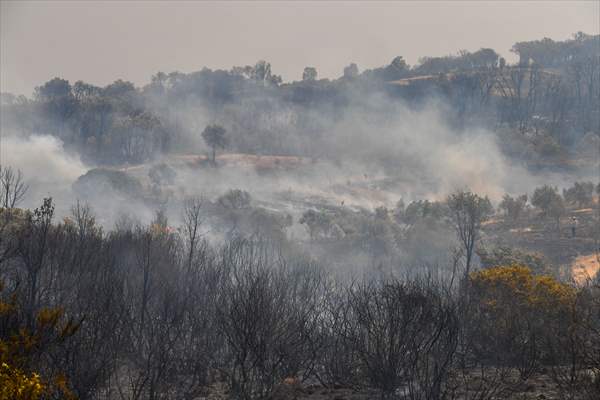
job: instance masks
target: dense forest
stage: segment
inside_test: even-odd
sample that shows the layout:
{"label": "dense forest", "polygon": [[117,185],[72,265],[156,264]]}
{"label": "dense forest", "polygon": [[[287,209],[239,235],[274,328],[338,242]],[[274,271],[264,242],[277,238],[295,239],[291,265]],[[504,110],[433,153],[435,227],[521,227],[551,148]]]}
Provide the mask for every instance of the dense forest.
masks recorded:
{"label": "dense forest", "polygon": [[[119,79],[105,88],[57,77],[39,86],[31,98],[2,93],[0,126],[3,145],[35,167],[36,149],[61,155],[48,171],[3,163],[0,168],[0,400],[75,399],[405,399],[409,400],[596,399],[600,396],[600,165],[600,37],[578,33],[563,42],[546,39],[516,43],[512,49],[519,61],[511,65],[490,48],[440,57],[425,57],[410,67],[400,55],[381,68],[361,71],[356,64],[347,65],[338,79],[319,79],[315,67],[306,67],[301,81],[284,83],[266,61],[225,71],[205,69],[187,74],[158,72],[143,88]],[[60,177],[63,163],[77,172]]]}

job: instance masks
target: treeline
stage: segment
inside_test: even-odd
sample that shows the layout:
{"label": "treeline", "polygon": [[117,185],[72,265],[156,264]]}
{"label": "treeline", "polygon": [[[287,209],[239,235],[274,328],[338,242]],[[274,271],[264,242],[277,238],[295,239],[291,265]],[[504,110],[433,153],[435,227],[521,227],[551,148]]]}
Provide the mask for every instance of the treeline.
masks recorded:
{"label": "treeline", "polygon": [[[374,210],[353,210],[347,207],[324,206],[311,208],[305,211],[298,221],[306,230],[313,250],[318,248],[323,258],[343,269],[349,269],[357,260],[370,265],[433,265],[447,262],[449,249],[455,246],[457,227],[463,232],[465,237],[473,235],[471,246],[479,239],[479,225],[484,221],[493,220],[498,229],[505,231],[534,227],[548,237],[570,237],[573,220],[567,217],[577,215],[572,212],[578,208],[594,208],[594,194],[600,195],[600,183],[595,185],[591,182],[575,182],[571,187],[565,188],[561,194],[556,187],[545,185],[533,189],[532,193],[515,196],[505,194],[497,207],[493,207],[489,199],[462,192],[456,193],[449,198],[441,201],[415,200],[406,204],[401,199],[394,208],[379,207]],[[578,235],[582,237],[595,238],[599,233],[595,216],[581,214],[577,224]],[[501,257],[529,267],[538,272],[553,273],[550,263],[560,264],[555,260],[546,260],[545,269],[525,257],[514,258],[515,253],[511,252]],[[493,249],[485,249],[480,244],[475,247],[464,247],[464,254],[472,258],[475,251],[480,256]],[[457,221],[468,216],[474,225],[469,235]],[[498,265],[496,261],[488,258],[487,265]],[[488,237],[487,246],[493,245]],[[593,247],[589,247],[589,252],[594,251]]]}
{"label": "treeline", "polygon": [[210,123],[217,123],[226,128],[231,140],[231,150],[252,153],[289,154],[314,156],[330,128],[356,111],[367,112],[380,121],[395,113],[394,103],[417,108],[433,99],[441,99],[448,106],[447,119],[450,124],[461,127],[475,123],[494,129],[506,128],[537,137],[535,141],[545,143],[539,151],[547,155],[555,155],[587,134],[600,134],[600,70],[599,37],[579,34],[571,40],[556,42],[549,40],[516,43],[513,50],[520,56],[520,63],[509,65],[490,48],[471,53],[464,50],[455,56],[423,58],[418,66],[410,67],[399,55],[389,65],[361,72],[355,64],[348,65],[339,79],[318,79],[318,71],[312,66],[305,69],[302,82],[285,83],[272,71],[269,62],[260,61],[253,66],[233,67],[230,71],[205,69],[187,74],[176,72],[155,74],[148,85],[137,89],[132,83],[119,80],[105,87],[99,87],[80,81],[72,83],[58,77],[36,88],[33,98],[2,94],[2,130],[22,134],[51,134],[61,138],[67,146],[77,149],[87,159],[101,164],[143,162],[165,152],[198,149],[200,132]]}

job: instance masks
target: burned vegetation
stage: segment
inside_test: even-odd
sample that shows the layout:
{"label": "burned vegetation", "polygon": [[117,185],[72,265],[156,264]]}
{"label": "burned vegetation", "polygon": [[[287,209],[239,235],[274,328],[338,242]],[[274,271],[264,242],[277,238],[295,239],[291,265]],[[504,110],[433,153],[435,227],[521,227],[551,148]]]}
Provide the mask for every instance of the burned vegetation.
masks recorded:
{"label": "burned vegetation", "polygon": [[[0,400],[77,399],[87,400],[230,399],[404,399],[409,400],[600,399],[600,185],[598,177],[600,146],[600,37],[581,33],[565,41],[544,40],[516,43],[513,48],[520,61],[510,64],[490,48],[443,57],[426,57],[413,67],[397,56],[387,65],[362,72],[351,63],[338,79],[318,79],[316,67],[305,67],[302,81],[284,83],[267,62],[221,70],[158,73],[142,88],[121,80],[102,87],[55,78],[39,86],[32,98],[2,94],[2,139],[13,155],[0,168]],[[25,149],[41,145],[52,162],[40,165]],[[76,177],[60,173],[73,157],[78,160]]]}

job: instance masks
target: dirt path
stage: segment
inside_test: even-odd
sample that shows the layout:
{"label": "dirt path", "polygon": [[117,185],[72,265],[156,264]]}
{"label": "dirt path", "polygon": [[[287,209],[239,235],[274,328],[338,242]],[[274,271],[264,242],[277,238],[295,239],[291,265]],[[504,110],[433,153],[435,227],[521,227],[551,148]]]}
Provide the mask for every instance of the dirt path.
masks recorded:
{"label": "dirt path", "polygon": [[596,275],[600,269],[600,265],[598,261],[598,256],[595,254],[588,255],[584,255],[577,257],[571,266],[572,276],[576,283],[581,285],[585,283],[587,279],[593,279]]}

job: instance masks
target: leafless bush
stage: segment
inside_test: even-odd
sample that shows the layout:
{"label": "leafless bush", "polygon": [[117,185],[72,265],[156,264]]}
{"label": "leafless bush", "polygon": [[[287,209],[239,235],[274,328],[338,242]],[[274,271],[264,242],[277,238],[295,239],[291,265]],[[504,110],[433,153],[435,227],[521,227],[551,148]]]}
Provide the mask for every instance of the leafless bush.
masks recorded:
{"label": "leafless bush", "polygon": [[20,170],[15,171],[12,167],[8,166],[8,167],[0,165],[0,188],[1,192],[0,199],[0,207],[3,208],[8,209],[16,207],[24,198],[28,189],[28,185],[24,181],[22,173]]}
{"label": "leafless bush", "polygon": [[346,343],[350,351],[356,354],[357,362],[354,379],[364,385],[378,388],[384,397],[400,394],[411,399],[438,399],[444,396],[446,379],[456,346],[457,318],[452,304],[447,301],[440,289],[428,281],[415,280],[409,282],[391,281],[380,283],[363,283],[347,291],[349,306],[347,320],[348,327]]}
{"label": "leafless bush", "polygon": [[279,258],[274,266],[269,265],[272,259],[264,245],[245,241],[237,241],[226,247],[222,256],[223,266],[231,276],[222,289],[218,313],[220,331],[226,339],[225,362],[222,370],[230,382],[235,397],[246,399],[265,398],[276,385],[288,377],[302,377],[311,374],[316,358],[313,342],[318,325],[318,315],[317,310],[321,285],[321,276],[312,266],[301,263],[292,266]]}
{"label": "leafless bush", "polygon": [[600,295],[599,288],[590,284],[579,292],[572,310],[568,318],[554,323],[548,323],[545,340],[549,357],[550,375],[566,399],[597,399],[600,395]]}

